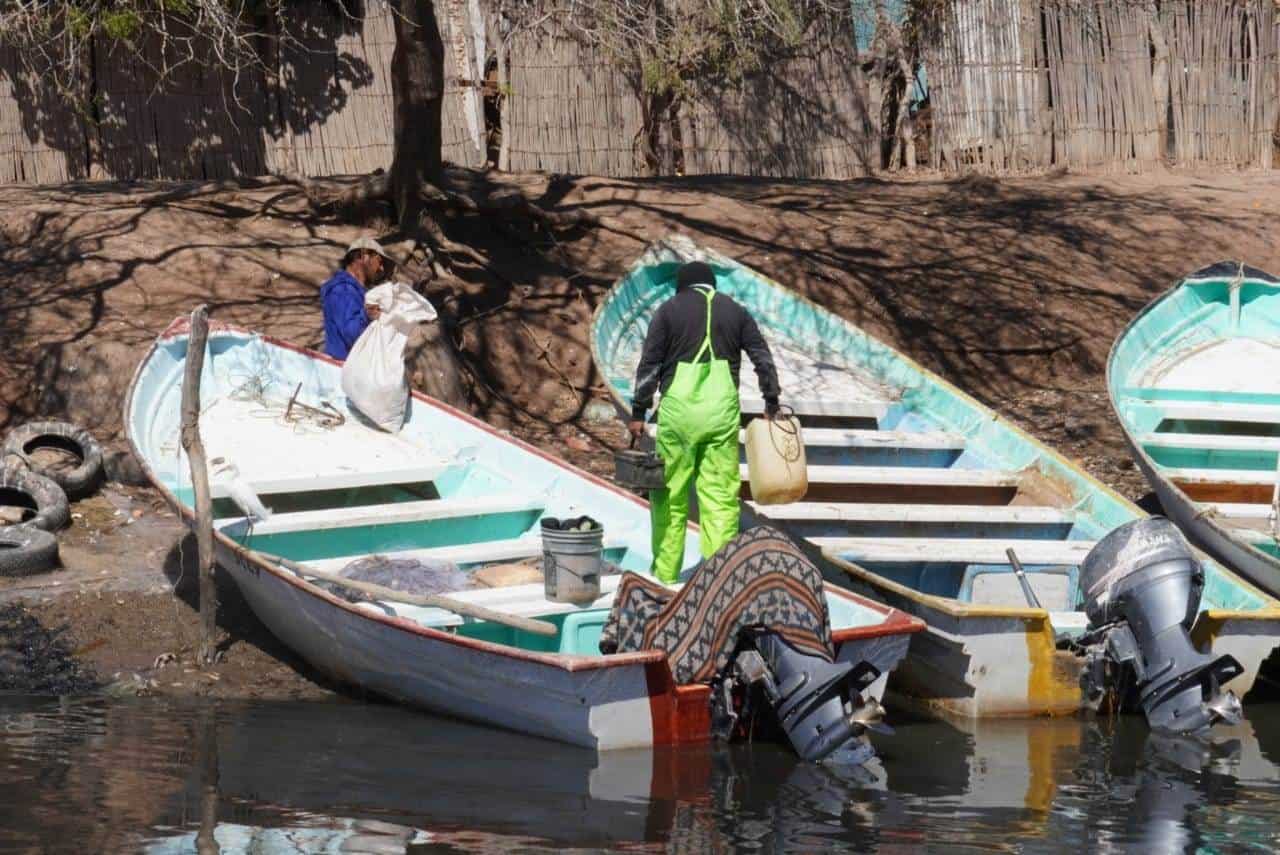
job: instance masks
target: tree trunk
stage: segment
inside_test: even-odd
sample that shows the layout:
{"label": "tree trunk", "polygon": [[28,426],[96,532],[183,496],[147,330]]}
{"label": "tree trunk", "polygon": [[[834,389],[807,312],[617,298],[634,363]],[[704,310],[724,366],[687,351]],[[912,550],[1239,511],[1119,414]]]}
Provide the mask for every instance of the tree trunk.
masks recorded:
{"label": "tree trunk", "polygon": [[[444,94],[444,50],[433,3],[428,0],[393,0],[393,16],[396,40],[391,66],[394,112],[394,155],[390,172],[391,196],[403,235],[431,246],[433,232],[439,234],[439,226],[424,222],[432,214],[426,210],[425,198],[442,184],[442,110]],[[410,374],[422,374],[426,393],[464,410],[467,404],[459,360],[443,318],[428,325],[423,343],[412,356]]]}
{"label": "tree trunk", "polygon": [[442,171],[442,109],[444,90],[444,47],[440,35],[433,2],[429,0],[393,0],[395,44],[391,65],[394,111],[394,155],[390,173],[393,199],[402,228],[409,234],[417,233],[423,210],[423,194],[439,182]]}

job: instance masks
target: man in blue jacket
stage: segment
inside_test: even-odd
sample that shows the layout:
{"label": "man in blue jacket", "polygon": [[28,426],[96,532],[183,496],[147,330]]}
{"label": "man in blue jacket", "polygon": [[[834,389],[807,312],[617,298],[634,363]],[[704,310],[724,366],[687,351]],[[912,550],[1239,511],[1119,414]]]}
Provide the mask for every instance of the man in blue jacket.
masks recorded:
{"label": "man in blue jacket", "polygon": [[371,321],[378,317],[379,307],[365,305],[365,289],[381,280],[385,269],[389,273],[393,261],[375,240],[367,236],[358,239],[351,244],[342,261],[342,268],[321,286],[320,293],[323,311],[325,338],[325,353],[339,360],[345,360],[355,342]]}

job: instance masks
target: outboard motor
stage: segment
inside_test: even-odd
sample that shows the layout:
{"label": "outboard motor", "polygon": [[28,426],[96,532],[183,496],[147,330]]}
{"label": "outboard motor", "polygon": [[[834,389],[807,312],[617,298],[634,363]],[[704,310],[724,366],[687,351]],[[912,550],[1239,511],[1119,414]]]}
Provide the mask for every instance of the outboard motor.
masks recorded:
{"label": "outboard motor", "polygon": [[1198,613],[1205,573],[1178,529],[1166,518],[1153,517],[1124,524],[1100,540],[1080,566],[1080,588],[1090,628],[1080,642],[1085,647],[1086,665],[1080,680],[1087,699],[1096,705],[1107,690],[1122,687],[1129,673],[1135,681],[1138,700],[1152,729],[1192,734],[1221,721],[1237,723],[1241,716],[1241,705],[1235,694],[1220,687],[1244,670],[1230,654],[1214,658],[1195,649],[1188,633]]}
{"label": "outboard motor", "polygon": [[749,704],[749,688],[758,687],[775,713],[778,722],[797,754],[806,761],[819,761],[841,748],[847,748],[863,759],[871,752],[849,745],[869,730],[892,732],[882,721],[884,710],[876,700],[861,694],[881,673],[871,663],[830,662],[821,657],[798,650],[773,631],[751,627],[743,632],[738,649],[713,686],[713,730],[720,738],[728,738],[745,711],[734,704],[736,695]]}

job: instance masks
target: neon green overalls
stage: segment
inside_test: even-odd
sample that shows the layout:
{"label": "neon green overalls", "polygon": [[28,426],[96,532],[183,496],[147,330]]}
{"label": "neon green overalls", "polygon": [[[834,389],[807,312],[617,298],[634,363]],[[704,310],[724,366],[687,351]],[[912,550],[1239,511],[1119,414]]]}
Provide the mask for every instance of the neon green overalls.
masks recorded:
{"label": "neon green overalls", "polygon": [[[668,390],[662,394],[658,412],[657,451],[664,462],[665,488],[651,491],[653,573],[664,583],[676,582],[683,563],[691,481],[697,490],[702,557],[709,557],[738,533],[740,506],[739,430],[740,412],[738,392],[727,360],[716,358],[711,340],[711,309],[715,291],[708,288],[706,337],[692,362],[680,362]],[[709,353],[709,361],[701,361]]]}

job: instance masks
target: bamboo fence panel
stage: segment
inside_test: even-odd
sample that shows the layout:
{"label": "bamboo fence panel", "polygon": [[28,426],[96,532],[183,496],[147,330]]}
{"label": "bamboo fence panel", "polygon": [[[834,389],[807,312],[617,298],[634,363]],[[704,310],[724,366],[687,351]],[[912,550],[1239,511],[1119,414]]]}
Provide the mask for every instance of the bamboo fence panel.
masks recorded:
{"label": "bamboo fence panel", "polygon": [[642,105],[636,88],[600,51],[571,37],[555,17],[550,17],[537,28],[516,32],[509,38],[506,68],[507,101],[504,111],[502,133],[509,169],[632,177],[649,173],[638,147],[643,125]]}
{"label": "bamboo fence panel", "polygon": [[924,46],[924,60],[928,77],[934,131],[931,159],[935,168],[973,168],[985,171],[1017,171],[1045,166],[1049,150],[1045,115],[1046,75],[1039,35],[1039,7],[1033,0],[956,0],[941,9],[934,32]]}
{"label": "bamboo fence panel", "polygon": [[95,72],[100,96],[98,133],[101,171],[112,177],[179,179],[183,178],[222,179],[242,174],[263,174],[265,167],[262,121],[267,112],[264,81],[260,73],[250,72],[237,81],[224,71],[191,63],[179,66],[164,89],[157,87],[155,70],[163,60],[158,42],[144,43],[142,57],[123,49],[98,51]]}
{"label": "bamboo fence panel", "polygon": [[55,94],[41,90],[39,82],[24,71],[16,53],[11,48],[0,48],[0,182],[31,184],[55,183],[84,178],[86,142],[83,123]]}
{"label": "bamboo fence panel", "polygon": [[1171,102],[1174,119],[1171,130],[1177,162],[1270,168],[1273,157],[1273,135],[1276,123],[1277,77],[1276,11],[1273,0],[1238,2],[1231,0],[1205,0],[1169,2],[1162,3],[1160,21],[1169,45],[1171,60]]}
{"label": "bamboo fence panel", "polygon": [[709,81],[696,88],[694,97],[680,108],[680,139],[685,174],[733,174],[763,176],[843,179],[865,175],[879,166],[878,139],[868,109],[867,89],[851,43],[848,49],[831,48],[788,59],[764,73],[755,74],[731,86]]}
{"label": "bamboo fence panel", "polygon": [[1159,128],[1152,71],[1152,46],[1149,34],[1151,22],[1144,6],[1099,0],[1067,0],[1045,4],[1044,24],[1055,136],[1055,162],[1078,170],[1122,168],[1136,172],[1154,167],[1160,160]]}

